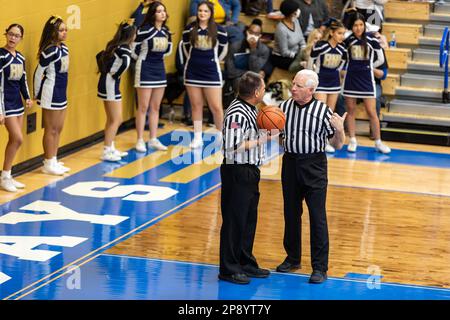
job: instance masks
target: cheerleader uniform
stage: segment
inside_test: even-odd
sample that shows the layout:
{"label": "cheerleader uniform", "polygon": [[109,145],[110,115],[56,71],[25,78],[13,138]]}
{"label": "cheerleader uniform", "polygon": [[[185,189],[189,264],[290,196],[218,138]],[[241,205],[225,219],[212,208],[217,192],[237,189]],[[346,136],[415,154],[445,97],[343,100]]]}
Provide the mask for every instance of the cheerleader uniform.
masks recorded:
{"label": "cheerleader uniform", "polygon": [[1,85],[2,89],[4,113],[5,117],[20,116],[24,114],[24,107],[22,101],[22,97],[26,100],[30,99],[30,95],[27,83],[27,80],[25,68],[25,58],[20,52],[16,51],[16,56],[12,55],[10,52],[3,48],[0,48],[0,57],[3,61],[1,62],[2,70]]}
{"label": "cheerleader uniform", "polygon": [[135,49],[136,55],[132,56],[137,59],[135,73],[135,87],[140,88],[162,88],[167,86],[167,81],[164,62],[164,57],[171,54],[172,48],[172,42],[169,30],[165,27],[162,27],[160,31],[156,27],[149,25],[144,25],[138,30],[135,43]]}
{"label": "cheerleader uniform", "polygon": [[2,80],[3,78],[3,57],[0,53],[0,115],[3,116],[4,116],[5,111],[4,108],[4,100]]}
{"label": "cheerleader uniform", "polygon": [[131,51],[129,46],[123,45],[117,48],[112,56],[109,61],[105,61],[107,73],[101,73],[100,78],[98,84],[98,92],[97,96],[105,101],[121,101],[122,98],[120,90],[120,79],[122,74],[127,70],[130,65],[131,59]]}
{"label": "cheerleader uniform", "polygon": [[342,44],[338,44],[334,49],[328,41],[319,41],[314,47],[311,52],[311,57],[316,66],[315,71],[318,75],[319,79],[319,84],[316,93],[337,94],[341,92],[340,72],[345,64],[347,59],[347,50]]}
{"label": "cheerleader uniform", "polygon": [[220,61],[224,59],[227,53],[228,45],[228,38],[225,28],[220,25],[217,25],[217,41],[214,48],[208,38],[208,29],[198,29],[198,39],[196,45],[192,47],[190,40],[190,33],[193,27],[193,24],[189,24],[185,29],[183,33],[183,50],[186,57],[186,62],[184,72],[184,83],[186,86],[207,87],[222,87],[222,74],[220,66]]}
{"label": "cheerleader uniform", "polygon": [[44,50],[41,54],[39,60],[39,64],[35,70],[34,79],[34,91],[37,98],[37,102],[43,109],[58,110],[64,110],[67,106],[67,89],[68,79],[69,57],[69,51],[67,46],[62,43],[60,47],[56,46],[52,46]]}
{"label": "cheerleader uniform", "polygon": [[384,63],[384,56],[378,40],[366,33],[367,43],[367,54],[364,58],[364,48],[362,45],[361,41],[352,34],[345,40],[345,44],[348,49],[348,57],[347,70],[344,81],[343,94],[345,96],[356,98],[375,98],[376,96],[375,79],[373,70]]}

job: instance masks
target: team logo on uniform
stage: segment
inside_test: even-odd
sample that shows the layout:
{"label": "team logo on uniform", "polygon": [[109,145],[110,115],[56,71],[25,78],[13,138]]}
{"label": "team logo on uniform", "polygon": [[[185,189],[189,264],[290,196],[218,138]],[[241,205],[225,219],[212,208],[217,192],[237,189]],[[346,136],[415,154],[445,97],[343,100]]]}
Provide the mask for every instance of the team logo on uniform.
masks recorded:
{"label": "team logo on uniform", "polygon": [[212,41],[210,37],[208,36],[203,35],[199,35],[195,47],[198,49],[204,50],[208,50],[212,49]]}
{"label": "team logo on uniform", "polygon": [[10,67],[10,74],[8,80],[19,81],[22,77],[24,72],[23,65],[24,64],[11,64]]}
{"label": "team logo on uniform", "polygon": [[324,59],[323,66],[327,68],[333,69],[337,68],[340,64],[342,60],[342,56],[338,54],[325,54]]}
{"label": "team logo on uniform", "polygon": [[366,60],[367,58],[367,56],[364,56],[364,51],[362,46],[358,45],[355,45],[351,47],[351,55],[353,60]]}
{"label": "team logo on uniform", "polygon": [[168,45],[169,45],[168,40],[166,37],[154,37],[153,40],[153,49],[151,49],[155,52],[163,52],[167,51]]}

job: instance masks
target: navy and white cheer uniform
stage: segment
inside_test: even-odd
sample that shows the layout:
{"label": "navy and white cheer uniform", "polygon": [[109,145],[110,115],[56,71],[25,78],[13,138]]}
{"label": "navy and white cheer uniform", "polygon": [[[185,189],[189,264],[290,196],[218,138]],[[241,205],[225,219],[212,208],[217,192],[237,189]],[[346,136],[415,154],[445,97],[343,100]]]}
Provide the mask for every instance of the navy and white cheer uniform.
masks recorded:
{"label": "navy and white cheer uniform", "polygon": [[347,70],[344,81],[343,90],[343,95],[345,96],[357,98],[376,98],[374,68],[378,67],[384,63],[384,56],[378,40],[369,34],[366,34],[367,42],[367,51],[364,57],[364,48],[361,41],[352,34],[345,40],[345,42],[348,52],[348,57]]}
{"label": "navy and white cheer uniform", "polygon": [[53,46],[49,47],[42,52],[39,58],[39,63],[34,74],[34,93],[37,98],[37,102],[43,109],[60,110],[67,108],[67,88],[68,80],[69,58],[69,51],[67,46],[62,43],[61,46]]}
{"label": "navy and white cheer uniform", "polygon": [[131,61],[131,51],[130,47],[126,45],[122,45],[117,48],[114,53],[112,57],[107,61],[105,61],[107,73],[101,73],[100,78],[98,84],[98,92],[97,96],[103,100],[108,101],[121,101],[122,98],[120,90],[120,79],[122,74],[127,70],[130,65]]}
{"label": "navy and white cheer uniform", "polygon": [[220,25],[217,25],[217,41],[214,47],[211,40],[208,36],[208,29],[198,29],[198,38],[195,46],[192,46],[190,37],[190,33],[193,27],[193,24],[189,24],[185,29],[183,33],[183,41],[184,53],[186,57],[186,61],[184,73],[184,83],[186,86],[209,87],[222,87],[222,74],[220,66],[220,61],[224,59],[227,53],[228,47],[228,37],[225,28]]}
{"label": "navy and white cheer uniform", "polygon": [[334,49],[328,41],[319,41],[314,47],[311,52],[311,57],[315,65],[315,70],[319,78],[319,84],[316,93],[336,94],[341,92],[340,72],[346,63],[347,57],[347,50],[342,44],[338,44]]}
{"label": "navy and white cheer uniform", "polygon": [[17,51],[15,56],[5,49],[1,47],[0,54],[1,81],[0,79],[1,86],[4,114],[5,117],[10,117],[23,115],[24,109],[22,98],[26,100],[30,99],[30,95],[27,83],[27,78],[25,68],[25,58],[21,53]]}
{"label": "navy and white cheer uniform", "polygon": [[5,112],[4,107],[4,99],[3,90],[3,86],[1,85],[3,77],[3,57],[0,57],[0,115],[3,116],[4,116]]}
{"label": "navy and white cheer uniform", "polygon": [[143,26],[138,30],[135,42],[135,49],[137,61],[135,71],[135,87],[140,88],[159,88],[167,86],[167,81],[164,62],[164,57],[171,54],[172,50],[172,42],[169,30],[165,27],[162,27],[160,31],[155,27],[147,24]]}

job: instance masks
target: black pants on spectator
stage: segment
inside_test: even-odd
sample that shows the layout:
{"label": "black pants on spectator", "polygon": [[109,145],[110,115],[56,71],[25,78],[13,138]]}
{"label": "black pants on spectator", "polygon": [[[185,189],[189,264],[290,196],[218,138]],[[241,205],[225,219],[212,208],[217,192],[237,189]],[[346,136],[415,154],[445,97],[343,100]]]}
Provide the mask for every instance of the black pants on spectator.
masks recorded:
{"label": "black pants on spectator", "polygon": [[229,275],[236,273],[242,273],[242,267],[253,268],[259,268],[256,260],[252,253],[257,221],[257,210],[260,196],[259,189],[260,171],[257,166],[245,164],[222,164],[220,169],[222,182],[221,198],[222,222],[220,237],[220,274]]}
{"label": "black pants on spectator", "polygon": [[273,54],[272,56],[271,54],[271,61],[273,66],[279,68],[286,70],[288,70],[290,65],[295,59],[295,58],[284,57],[277,55]]}
{"label": "black pants on spectator", "polygon": [[285,233],[284,234],[284,245],[287,255],[287,259],[290,263],[297,264],[301,264],[301,217],[303,212],[302,205],[303,200],[305,200],[309,211],[310,225],[311,261],[314,270],[327,271],[328,267],[329,242],[326,213],[327,175],[327,159],[325,153],[309,154],[299,154],[285,153],[283,157],[282,172],[282,184],[284,203]]}

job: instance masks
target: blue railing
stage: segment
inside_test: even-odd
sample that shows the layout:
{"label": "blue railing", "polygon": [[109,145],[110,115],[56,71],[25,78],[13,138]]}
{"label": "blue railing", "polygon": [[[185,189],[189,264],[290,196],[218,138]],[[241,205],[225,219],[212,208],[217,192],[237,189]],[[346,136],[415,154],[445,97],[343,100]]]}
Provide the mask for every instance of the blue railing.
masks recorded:
{"label": "blue railing", "polygon": [[444,31],[440,46],[440,56],[439,63],[441,68],[444,67],[444,82],[443,99],[443,103],[450,103],[450,98],[448,90],[449,65],[449,30],[447,26],[444,30]]}

